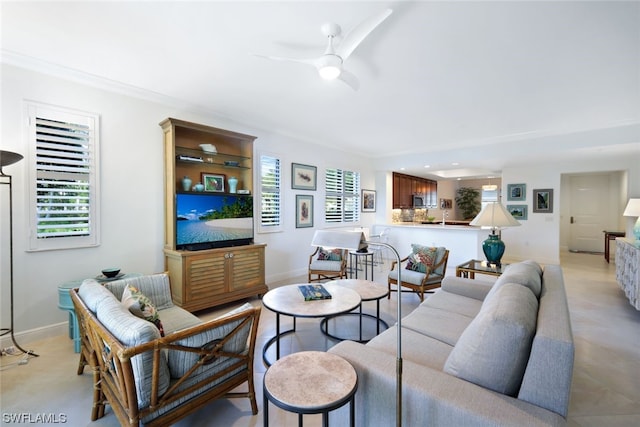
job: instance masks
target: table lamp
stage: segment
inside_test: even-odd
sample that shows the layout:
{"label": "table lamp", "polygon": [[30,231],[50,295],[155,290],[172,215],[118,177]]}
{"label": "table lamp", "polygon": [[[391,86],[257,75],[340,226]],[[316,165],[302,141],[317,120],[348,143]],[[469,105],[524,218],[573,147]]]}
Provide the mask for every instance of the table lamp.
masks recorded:
{"label": "table lamp", "polygon": [[505,250],[505,245],[498,234],[496,234],[496,230],[508,227],[519,226],[520,224],[506,209],[500,202],[492,202],[485,205],[480,212],[469,224],[473,226],[490,227],[491,233],[481,246],[489,264],[493,264],[497,266],[501,266],[501,259]]}
{"label": "table lamp", "polygon": [[634,225],[633,229],[633,233],[635,237],[635,243],[636,245],[640,244],[640,198],[630,198],[624,211],[622,216],[631,217],[636,217],[637,219]]}
{"label": "table lamp", "polygon": [[[368,245],[389,248],[396,258],[398,269],[398,283],[401,283],[401,260],[400,256],[395,248],[387,243],[372,241],[366,241],[364,233],[359,231],[320,230],[316,230],[311,245],[338,249],[346,249],[352,251],[357,251]],[[397,312],[397,348],[396,371],[396,423],[397,427],[401,427],[402,421],[402,358],[401,335],[402,327],[401,318],[401,293],[398,291]]]}

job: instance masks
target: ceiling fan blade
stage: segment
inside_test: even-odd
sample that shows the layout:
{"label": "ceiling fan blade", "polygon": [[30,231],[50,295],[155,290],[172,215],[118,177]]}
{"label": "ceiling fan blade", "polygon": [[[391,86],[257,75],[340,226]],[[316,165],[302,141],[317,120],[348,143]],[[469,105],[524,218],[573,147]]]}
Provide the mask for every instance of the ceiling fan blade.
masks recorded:
{"label": "ceiling fan blade", "polygon": [[266,59],[278,61],[295,62],[309,65],[316,66],[318,62],[318,58],[306,59],[291,58],[289,57],[270,56],[258,54],[251,54],[254,56]]}
{"label": "ceiling fan blade", "polygon": [[345,61],[365,38],[392,13],[392,9],[387,9],[382,12],[375,15],[367,19],[362,22],[348,33],[338,47],[337,46],[336,53]]}
{"label": "ceiling fan blade", "polygon": [[344,69],[343,68],[338,78],[338,79],[342,81],[349,86],[355,91],[358,91],[359,87],[359,81],[355,75]]}

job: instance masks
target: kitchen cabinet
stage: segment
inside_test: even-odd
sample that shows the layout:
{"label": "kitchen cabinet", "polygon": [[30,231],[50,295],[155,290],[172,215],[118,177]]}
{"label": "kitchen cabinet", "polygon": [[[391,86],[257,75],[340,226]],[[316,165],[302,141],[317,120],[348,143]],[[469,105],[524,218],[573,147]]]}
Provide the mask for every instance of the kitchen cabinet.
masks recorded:
{"label": "kitchen cabinet", "polygon": [[427,207],[437,207],[437,181],[419,177],[393,172],[393,209],[413,208],[413,195],[423,196]]}

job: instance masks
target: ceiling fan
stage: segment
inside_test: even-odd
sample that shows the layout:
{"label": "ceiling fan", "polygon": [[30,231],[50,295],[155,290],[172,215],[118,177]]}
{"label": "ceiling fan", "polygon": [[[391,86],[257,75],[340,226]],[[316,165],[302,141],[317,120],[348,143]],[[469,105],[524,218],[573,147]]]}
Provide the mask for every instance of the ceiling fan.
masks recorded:
{"label": "ceiling fan", "polygon": [[295,62],[310,65],[316,68],[319,74],[323,79],[330,80],[338,79],[344,82],[354,90],[358,90],[359,84],[357,77],[343,68],[344,63],[365,38],[392,13],[392,9],[387,9],[370,17],[348,32],[341,42],[334,46],[334,41],[341,33],[341,28],[338,24],[332,23],[328,23],[321,26],[321,31],[328,39],[328,44],[324,54],[315,58],[300,59],[294,58],[262,55],[254,54],[256,56],[272,60]]}

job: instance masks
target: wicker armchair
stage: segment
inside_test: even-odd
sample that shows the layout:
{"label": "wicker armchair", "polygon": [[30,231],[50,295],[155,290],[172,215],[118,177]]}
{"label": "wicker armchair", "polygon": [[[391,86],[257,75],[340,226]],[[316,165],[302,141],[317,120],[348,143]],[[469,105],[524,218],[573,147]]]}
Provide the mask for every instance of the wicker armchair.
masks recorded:
{"label": "wicker armchair", "polygon": [[[105,405],[109,404],[122,426],[166,426],[174,423],[215,399],[231,397],[249,397],[253,415],[258,413],[253,380],[253,360],[260,310],[248,304],[219,318],[180,329],[161,337],[156,326],[149,321],[135,317],[129,319],[127,308],[123,313],[119,299],[100,296],[97,309],[92,301],[85,302],[76,289],[70,292],[77,313],[84,346],[81,358],[81,364],[88,359],[94,374],[94,402],[91,414],[92,421],[102,417],[105,411]],[[174,319],[174,324],[184,323],[184,317],[175,323],[176,312],[185,311],[173,305],[165,316],[169,323]],[[247,392],[234,392],[230,391],[247,382]]]}
{"label": "wicker armchair", "polygon": [[[388,286],[389,292],[394,291],[400,291],[405,292],[400,288],[405,287],[419,295],[421,301],[424,301],[424,293],[429,290],[439,288],[446,272],[449,251],[443,248],[439,248],[439,256],[431,266],[426,267],[426,272],[415,271],[404,268],[401,275],[402,281],[398,287],[398,272],[396,267],[403,268],[404,263],[408,262],[410,255],[402,259],[400,266],[397,266],[397,261],[393,261],[391,265],[391,270],[388,276]],[[391,288],[392,284],[397,285],[396,289]],[[388,297],[390,298],[390,292]]]}
{"label": "wicker armchair", "polygon": [[309,283],[316,281],[340,279],[347,278],[347,259],[348,251],[346,250],[337,249],[331,252],[335,255],[331,257],[336,259],[324,259],[323,253],[327,253],[320,247],[316,247],[316,250],[309,256],[308,279]]}

